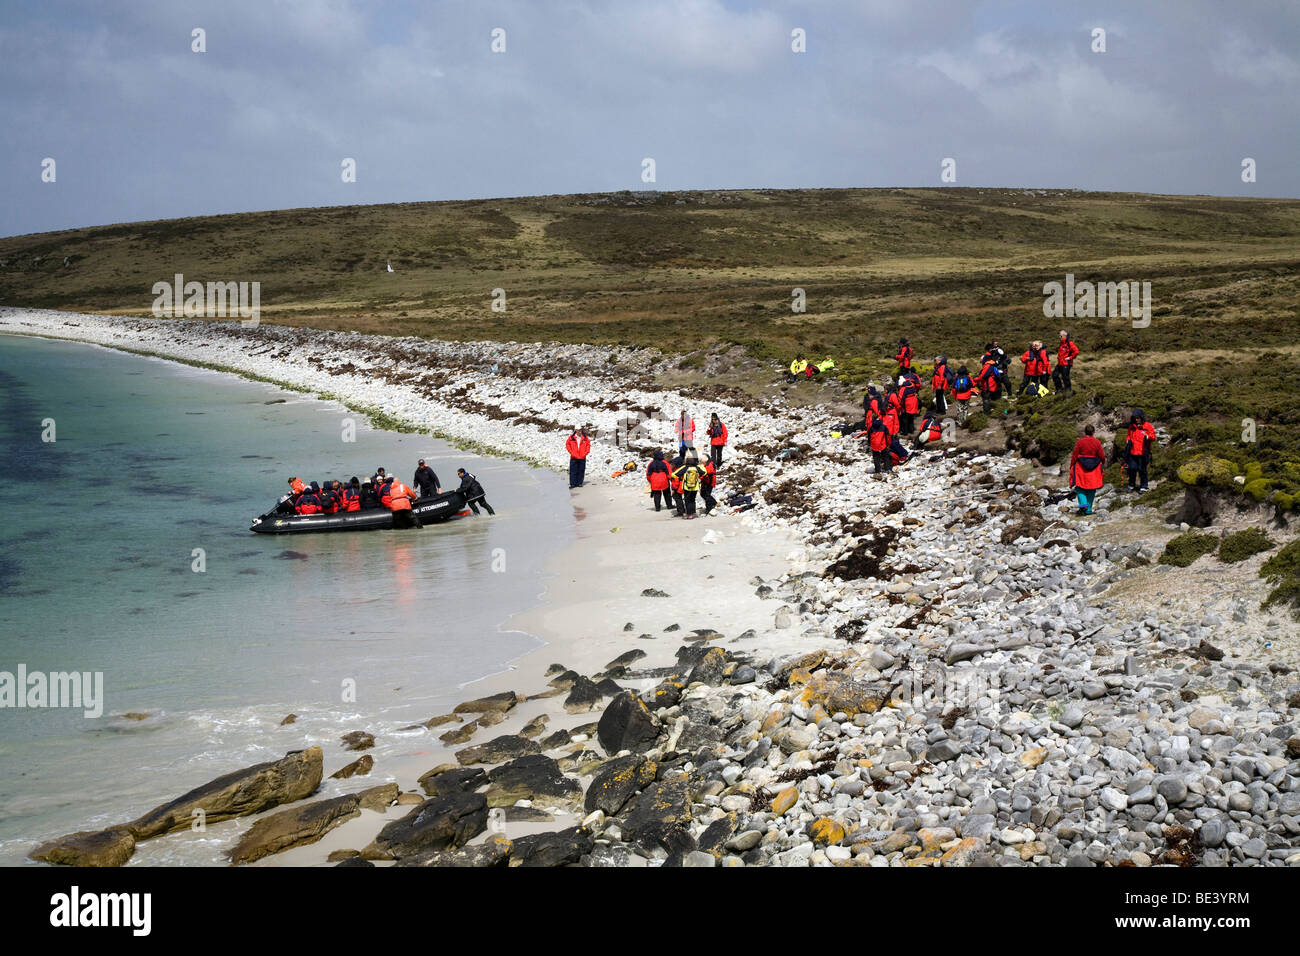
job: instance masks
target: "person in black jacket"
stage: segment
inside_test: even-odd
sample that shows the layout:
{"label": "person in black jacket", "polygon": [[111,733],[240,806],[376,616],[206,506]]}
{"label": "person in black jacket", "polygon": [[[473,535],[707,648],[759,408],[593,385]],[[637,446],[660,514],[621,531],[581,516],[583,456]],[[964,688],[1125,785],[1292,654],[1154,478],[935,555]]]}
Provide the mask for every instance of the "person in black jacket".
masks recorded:
{"label": "person in black jacket", "polygon": [[379,508],[381,505],[372,483],[368,481],[362,483],[360,487],[361,499],[361,510],[369,510]]}
{"label": "person in black jacket", "polygon": [[412,482],[421,497],[427,497],[441,493],[441,486],[437,475],[426,463],[424,459],[420,459]]}
{"label": "person in black jacket", "polygon": [[468,505],[475,514],[479,514],[478,503],[481,503],[489,515],[495,515],[495,511],[487,501],[482,487],[475,476],[468,473],[464,468],[459,468],[457,473],[461,480],[460,485],[457,490],[464,496]]}

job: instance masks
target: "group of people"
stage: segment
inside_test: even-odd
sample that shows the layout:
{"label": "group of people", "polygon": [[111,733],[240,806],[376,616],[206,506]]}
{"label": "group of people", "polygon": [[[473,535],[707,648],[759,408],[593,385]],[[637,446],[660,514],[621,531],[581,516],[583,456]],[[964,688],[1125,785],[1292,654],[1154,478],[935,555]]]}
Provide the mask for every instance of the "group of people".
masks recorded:
{"label": "group of people", "polygon": [[[349,513],[382,508],[393,511],[395,522],[419,525],[419,519],[412,514],[412,505],[420,499],[444,493],[437,475],[424,459],[420,459],[413,478],[414,489],[379,467],[370,479],[363,481],[355,475],[348,480],[304,481],[297,477],[289,477],[290,493],[281,498],[275,513],[304,515]],[[477,477],[460,468],[456,472],[460,482],[457,490],[475,514],[480,514],[479,505],[483,506],[489,515],[495,514]]]}
{"label": "group of people", "polygon": [[[569,485],[570,489],[582,487],[585,481],[586,460],[591,451],[591,440],[585,426],[576,426],[566,440],[565,447],[570,458],[569,471]],[[695,451],[696,422],[684,408],[674,422],[674,434],[678,448],[678,456],[684,468],[688,463],[688,449],[691,453],[690,458],[698,468],[698,456]],[[708,443],[708,462],[714,472],[722,465],[723,451],[729,440],[729,431],[715,412],[711,417],[705,433]]]}
{"label": "group of people", "polygon": [[668,462],[662,450],[655,450],[645,470],[645,474],[655,511],[659,512],[666,506],[674,516],[691,519],[697,518],[697,497],[704,503],[703,516],[709,516],[717,504],[713,492],[717,484],[717,467],[712,457],[706,458],[702,467],[693,446],[683,446],[677,457]]}
{"label": "group of people", "polygon": [[[1104,473],[1107,463],[1106,449],[1096,437],[1094,427],[1090,424],[1085,427],[1085,434],[1077,442],[1072,452],[1069,474],[1070,487],[1076,495],[1079,515],[1092,514],[1096,494],[1104,483]],[[1139,408],[1131,412],[1127,426],[1123,450],[1119,455],[1123,474],[1127,476],[1127,489],[1138,494],[1148,491],[1148,469],[1157,435],[1153,425],[1146,418],[1144,411]]]}

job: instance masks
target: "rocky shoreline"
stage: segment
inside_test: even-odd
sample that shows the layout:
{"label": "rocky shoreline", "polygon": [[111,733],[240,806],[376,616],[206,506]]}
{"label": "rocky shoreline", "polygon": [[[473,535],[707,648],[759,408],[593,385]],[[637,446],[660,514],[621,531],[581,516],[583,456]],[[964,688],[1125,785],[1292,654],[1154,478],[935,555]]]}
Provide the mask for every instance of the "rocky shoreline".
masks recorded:
{"label": "rocky shoreline", "polygon": [[[1078,518],[1049,494],[1055,476],[1017,458],[950,449],[921,456],[885,481],[873,481],[854,442],[830,438],[833,412],[721,395],[685,402],[698,421],[716,410],[736,437],[722,472],[730,488],[754,492],[758,507],[713,528],[794,535],[785,573],[751,580],[749,599],[765,602],[770,626],[723,634],[675,606],[664,630],[658,580],[645,580],[645,618],[592,626],[624,629],[622,651],[588,674],[558,663],[545,675],[549,690],[491,695],[428,722],[455,755],[402,786],[264,813],[232,856],[247,861],[315,840],[366,810],[419,801],[366,842],[330,855],[348,865],[386,861],[402,865],[1297,865],[1300,853],[1300,650],[1291,618],[1257,611],[1262,584],[1151,563],[1173,530],[1140,504],[1116,519],[1104,491],[1095,517]],[[292,330],[0,310],[0,330],[72,338],[227,369],[338,397],[353,408],[380,408],[395,420],[561,470],[564,430],[584,420],[612,433],[626,409],[676,411],[681,393],[626,388],[657,361],[653,354],[578,347],[421,342]],[[630,457],[611,445],[588,476],[641,510],[640,477],[610,478],[604,465]],[[92,862],[67,838],[42,849],[50,862]],[[510,823],[547,824],[563,816],[576,825],[512,836]],[[652,422],[646,442],[666,447],[668,422]]]}

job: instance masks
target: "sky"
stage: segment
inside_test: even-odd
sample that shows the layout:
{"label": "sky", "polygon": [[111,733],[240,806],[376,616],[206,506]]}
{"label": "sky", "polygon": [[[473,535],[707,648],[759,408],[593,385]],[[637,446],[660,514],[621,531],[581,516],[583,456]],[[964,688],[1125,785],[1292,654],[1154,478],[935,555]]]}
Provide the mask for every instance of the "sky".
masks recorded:
{"label": "sky", "polygon": [[[1055,188],[1300,198],[1300,4],[1289,0],[1109,0],[1089,3],[1000,0],[811,0],[802,4],[701,0],[4,0],[0,14],[0,236],[101,224],[278,208],[646,189],[956,186]],[[343,181],[346,159],[355,161],[355,182]],[[205,52],[193,51],[195,29],[203,29]],[[654,160],[654,182],[643,181],[645,159]],[[1242,181],[1246,159],[1253,160],[1254,182]],[[504,51],[492,50],[496,30],[504,31]],[[795,53],[795,30],[803,31],[805,51]],[[945,159],[956,179],[942,180]]]}

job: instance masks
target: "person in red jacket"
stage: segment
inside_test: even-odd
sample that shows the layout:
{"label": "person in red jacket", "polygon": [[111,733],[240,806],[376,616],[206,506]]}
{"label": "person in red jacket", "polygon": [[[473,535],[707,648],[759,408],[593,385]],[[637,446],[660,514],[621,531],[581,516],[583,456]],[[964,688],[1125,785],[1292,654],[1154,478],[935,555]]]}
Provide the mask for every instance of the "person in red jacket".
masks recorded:
{"label": "person in red jacket", "polygon": [[985,361],[972,383],[981,390],[982,407],[985,414],[991,413],[994,403],[1001,395],[1003,382],[996,361],[991,357]]}
{"label": "person in red jacket", "polygon": [[413,513],[412,502],[418,496],[415,492],[399,480],[393,480],[385,484],[393,517],[393,528],[422,527],[421,520]]}
{"label": "person in red jacket", "polygon": [[1029,393],[1032,397],[1037,397],[1037,385],[1039,377],[1039,352],[1041,348],[1041,343],[1035,342],[1021,355],[1021,360],[1024,365],[1024,375],[1018,395]]}
{"label": "person in red jacket", "polygon": [[886,411],[883,417],[883,420],[891,439],[900,433],[900,424],[899,415],[897,409],[891,405]]}
{"label": "person in red jacket", "polygon": [[905,372],[911,368],[912,363],[913,351],[907,339],[900,339],[899,350],[895,358],[898,364],[898,368],[895,376],[895,380],[904,375]]}
{"label": "person in red jacket", "polygon": [[646,478],[651,490],[651,495],[655,511],[660,512],[662,503],[667,503],[671,509],[672,503],[670,491],[670,469],[661,450],[654,450],[652,461],[646,467]]}
{"label": "person in red jacket", "polygon": [[728,439],[728,431],[726,425],[720,421],[718,414],[714,413],[711,417],[707,432],[710,444],[710,461],[716,470],[722,463],[722,450]]}
{"label": "person in red jacket", "polygon": [[919,398],[920,386],[920,380],[911,376],[906,376],[899,392],[901,400],[900,422],[902,434],[910,435],[915,429],[914,416],[920,413],[920,402]]}
{"label": "person in red jacket", "polygon": [[1100,441],[1094,437],[1094,427],[1088,424],[1085,428],[1085,435],[1078,440],[1072,452],[1069,474],[1070,486],[1076,493],[1080,515],[1092,514],[1095,495],[1104,482],[1105,458],[1105,450]]}
{"label": "person in red jacket", "polygon": [[875,476],[881,478],[892,469],[889,447],[891,443],[891,436],[887,426],[882,418],[876,417],[869,423],[868,432],[868,444],[872,454]]}
{"label": "person in red jacket", "polygon": [[1128,427],[1125,446],[1125,456],[1128,475],[1128,487],[1130,491],[1144,492],[1148,490],[1148,469],[1152,448],[1157,439],[1154,428],[1146,419],[1142,409],[1136,409],[1132,412]]}
{"label": "person in red jacket", "polygon": [[1079,354],[1079,348],[1071,339],[1067,330],[1061,330],[1059,334],[1060,339],[1058,347],[1058,361],[1057,366],[1052,375],[1057,394],[1064,393],[1072,394],[1071,371],[1073,363]]}
{"label": "person in red jacket", "polygon": [[322,501],[315,488],[307,488],[297,499],[295,505],[296,513],[300,515],[322,514]]}
{"label": "person in red jacket", "polygon": [[704,473],[701,478],[700,493],[704,506],[703,516],[709,516],[711,512],[717,503],[712,491],[716,486],[716,469],[711,459],[706,459],[703,468]]}
{"label": "person in red jacket", "polygon": [[590,452],[591,444],[584,425],[574,430],[568,438],[565,446],[570,458],[569,477],[570,489],[581,487],[585,479],[585,469],[586,459]]}
{"label": "person in red jacket", "polygon": [[933,396],[933,410],[941,415],[946,411],[948,406],[947,395],[951,388],[953,376],[948,368],[946,357],[941,355],[935,357],[935,366],[931,381]]}

